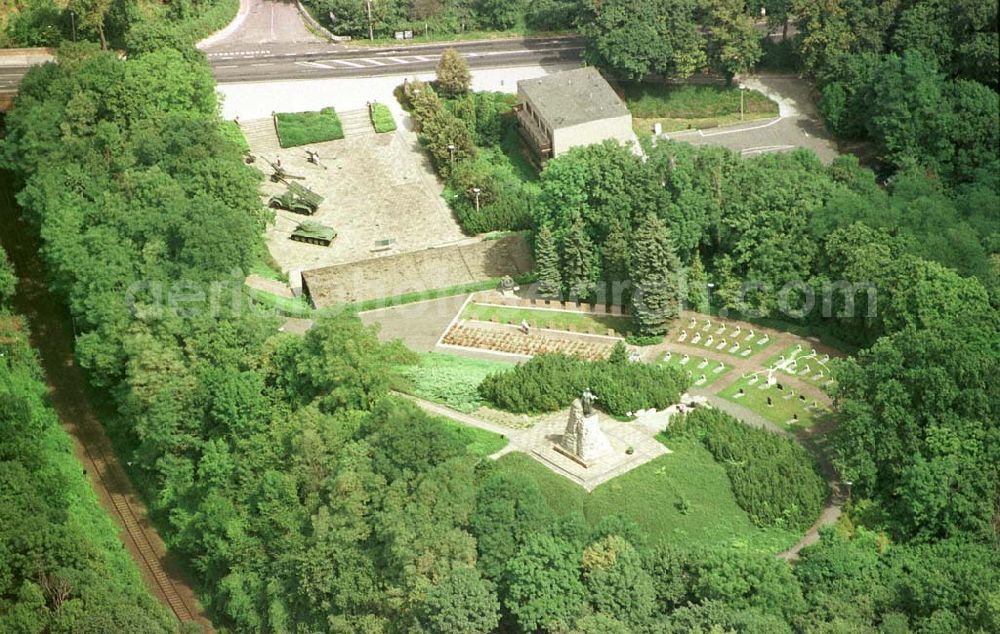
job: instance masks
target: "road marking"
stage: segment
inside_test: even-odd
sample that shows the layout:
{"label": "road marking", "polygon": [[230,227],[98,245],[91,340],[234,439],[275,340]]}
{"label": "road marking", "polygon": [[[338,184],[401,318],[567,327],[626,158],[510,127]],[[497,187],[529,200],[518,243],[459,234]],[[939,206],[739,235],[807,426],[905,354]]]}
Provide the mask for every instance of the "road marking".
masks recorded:
{"label": "road marking", "polygon": [[363,61],[370,63],[376,66],[383,66],[386,64],[385,63],[379,60],[374,59],[370,58],[363,58]]}
{"label": "road marking", "polygon": [[326,69],[332,69],[336,67],[325,64],[317,62],[305,61],[307,62],[295,62],[299,65],[307,66]]}
{"label": "road marking", "polygon": [[274,65],[275,64],[270,62],[267,62],[263,63],[256,63],[250,65],[256,67],[257,67]]}
{"label": "road marking", "polygon": [[741,155],[758,154],[781,151],[795,148],[795,145],[773,145],[771,146],[764,146],[748,148],[740,150]]}
{"label": "road marking", "polygon": [[385,59],[387,59],[394,62],[398,64],[405,64],[414,63],[407,60],[396,57],[389,57]]}
{"label": "road marking", "polygon": [[359,64],[345,60],[330,60],[334,62],[352,67],[359,68],[366,68],[365,64]]}
{"label": "road marking", "polygon": [[239,66],[237,65],[221,65],[215,67],[220,69],[225,68],[236,68]]}
{"label": "road marking", "polygon": [[419,56],[414,56],[415,59],[422,62],[432,61],[437,58],[431,57],[423,56],[417,55]]}
{"label": "road marking", "polygon": [[745,132],[767,128],[783,120],[785,118],[780,116],[764,124],[751,127],[719,131],[710,133],[706,133],[701,130],[697,130],[701,137],[711,137],[729,134]]}

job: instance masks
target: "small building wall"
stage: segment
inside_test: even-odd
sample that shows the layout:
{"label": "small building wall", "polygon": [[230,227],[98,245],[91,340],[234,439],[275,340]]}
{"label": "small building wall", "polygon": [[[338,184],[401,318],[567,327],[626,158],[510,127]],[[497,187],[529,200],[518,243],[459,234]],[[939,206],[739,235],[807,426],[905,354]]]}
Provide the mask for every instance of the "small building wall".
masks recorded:
{"label": "small building wall", "polygon": [[553,156],[558,156],[565,153],[573,147],[600,143],[608,139],[612,139],[624,144],[635,139],[634,132],[632,128],[632,119],[630,113],[620,117],[597,120],[569,127],[556,129],[554,133],[554,139]]}

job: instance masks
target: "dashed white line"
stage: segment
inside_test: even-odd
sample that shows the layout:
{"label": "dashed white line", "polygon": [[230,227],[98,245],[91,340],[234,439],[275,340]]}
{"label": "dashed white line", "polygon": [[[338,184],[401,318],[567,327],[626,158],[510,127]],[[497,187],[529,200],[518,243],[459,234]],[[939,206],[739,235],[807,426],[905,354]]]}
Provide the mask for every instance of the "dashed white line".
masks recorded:
{"label": "dashed white line", "polygon": [[359,64],[345,60],[331,60],[331,61],[348,66],[358,68],[364,68],[367,67],[363,64]]}

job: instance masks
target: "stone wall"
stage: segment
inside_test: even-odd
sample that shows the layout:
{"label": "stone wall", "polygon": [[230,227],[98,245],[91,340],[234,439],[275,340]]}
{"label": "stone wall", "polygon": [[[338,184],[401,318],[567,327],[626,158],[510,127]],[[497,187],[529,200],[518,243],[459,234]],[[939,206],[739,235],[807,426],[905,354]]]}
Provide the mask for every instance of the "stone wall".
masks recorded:
{"label": "stone wall", "polygon": [[306,271],[302,273],[304,291],[311,299],[316,308],[324,308],[343,303],[350,303],[389,297],[406,293],[439,289],[511,275],[515,276],[529,272],[534,267],[530,248],[522,235],[513,235],[497,240],[485,240],[394,255]]}

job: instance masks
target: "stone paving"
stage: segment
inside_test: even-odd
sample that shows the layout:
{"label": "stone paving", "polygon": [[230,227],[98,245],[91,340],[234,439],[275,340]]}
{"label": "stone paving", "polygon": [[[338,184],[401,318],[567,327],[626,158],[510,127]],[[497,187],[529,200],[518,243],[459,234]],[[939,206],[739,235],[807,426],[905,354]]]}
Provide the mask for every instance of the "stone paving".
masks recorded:
{"label": "stone paving", "polygon": [[[278,159],[289,174],[306,177],[299,182],[326,198],[311,220],[336,228],[338,236],[329,248],[292,241],[288,237],[305,216],[282,210],[277,210],[275,221],[265,233],[270,253],[283,272],[307,270],[461,242],[466,239],[441,195],[442,189],[415,135],[403,125],[395,132],[375,135],[364,133],[355,123],[355,118],[347,112],[350,125],[346,139],[285,149],[280,149],[271,119],[239,121],[253,153],[258,157],[256,165],[268,175],[271,171],[264,159],[274,162]],[[263,201],[286,190],[286,184],[267,181],[262,186]],[[318,152],[320,165],[308,163],[306,149]],[[386,249],[376,243],[383,240],[392,241]]]}
{"label": "stone paving", "polygon": [[564,431],[568,415],[568,408],[545,418],[529,429],[517,430],[420,399],[406,396],[429,414],[447,417],[464,424],[501,434],[508,438],[509,444],[491,458],[515,451],[520,451],[529,455],[551,470],[569,479],[589,491],[606,482],[657,457],[672,452],[654,437],[657,432],[650,430],[649,426],[617,421],[602,414],[600,423],[601,429],[608,438],[613,450],[611,454],[596,460],[586,467],[574,461],[554,449]]}

